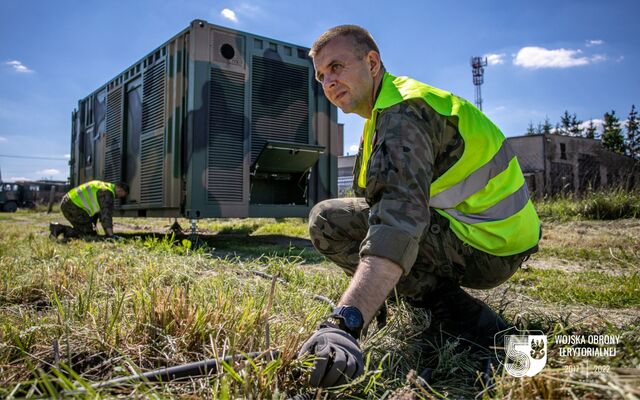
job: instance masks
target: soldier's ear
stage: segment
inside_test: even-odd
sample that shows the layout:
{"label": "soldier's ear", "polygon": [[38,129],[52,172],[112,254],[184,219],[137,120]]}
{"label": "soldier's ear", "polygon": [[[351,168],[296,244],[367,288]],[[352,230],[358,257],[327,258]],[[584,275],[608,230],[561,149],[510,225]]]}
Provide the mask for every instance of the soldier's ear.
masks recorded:
{"label": "soldier's ear", "polygon": [[380,70],[381,66],[381,62],[379,53],[371,49],[367,55],[367,59],[370,71],[371,76],[376,76]]}

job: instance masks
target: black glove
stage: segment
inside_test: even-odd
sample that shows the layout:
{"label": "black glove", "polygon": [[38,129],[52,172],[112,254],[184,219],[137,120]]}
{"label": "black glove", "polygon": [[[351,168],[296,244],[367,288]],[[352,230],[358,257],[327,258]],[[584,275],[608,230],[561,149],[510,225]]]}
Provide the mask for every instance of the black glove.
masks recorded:
{"label": "black glove", "polygon": [[352,379],[362,374],[364,370],[364,362],[363,357],[356,340],[349,334],[337,328],[329,326],[323,325],[304,343],[299,352],[299,357],[307,353],[316,355],[316,359],[314,369],[310,377],[310,385],[317,387],[330,387],[340,385],[346,383],[348,379]]}

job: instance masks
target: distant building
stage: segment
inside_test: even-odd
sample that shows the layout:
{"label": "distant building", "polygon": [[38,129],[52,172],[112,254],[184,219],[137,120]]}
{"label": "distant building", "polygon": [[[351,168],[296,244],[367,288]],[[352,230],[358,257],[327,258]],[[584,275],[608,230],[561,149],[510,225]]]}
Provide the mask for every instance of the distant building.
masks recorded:
{"label": "distant building", "polygon": [[[529,191],[532,197],[538,197],[560,193],[571,193],[580,194],[591,188],[612,187],[640,188],[640,162],[604,148],[599,140],[551,134],[542,134],[506,138],[515,153],[525,176]],[[352,187],[352,172],[356,155],[342,157],[338,158],[338,191],[340,195]]]}
{"label": "distant building", "polygon": [[356,155],[338,156],[338,192],[339,196],[343,196],[347,190],[352,188],[353,177],[352,175],[355,162]]}
{"label": "distant building", "polygon": [[598,189],[602,187],[622,187],[627,189],[640,187],[640,162],[604,148],[600,140],[551,134],[542,134],[512,137],[507,139],[517,156],[527,182],[529,191],[533,197],[563,193],[581,194],[590,189]]}

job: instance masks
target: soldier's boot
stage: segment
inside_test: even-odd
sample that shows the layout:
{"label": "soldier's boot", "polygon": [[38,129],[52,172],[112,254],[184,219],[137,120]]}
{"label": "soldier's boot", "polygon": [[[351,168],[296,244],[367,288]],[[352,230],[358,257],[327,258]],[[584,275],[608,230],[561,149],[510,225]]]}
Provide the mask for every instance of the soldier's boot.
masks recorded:
{"label": "soldier's boot", "polygon": [[64,231],[65,225],[64,225],[57,223],[50,223],[49,228],[50,232],[50,236],[53,238],[58,238]]}
{"label": "soldier's boot", "polygon": [[472,350],[484,350],[488,352],[494,344],[494,336],[499,332],[508,328],[507,323],[493,310],[485,303],[473,297],[463,290],[456,282],[449,280],[442,280],[435,291],[430,293],[423,299],[422,306],[429,309],[432,314],[431,334],[441,331],[453,336],[461,338],[478,346]]}
{"label": "soldier's boot", "polygon": [[65,238],[78,238],[81,236],[75,229],[71,227],[67,227],[67,228],[63,233]]}
{"label": "soldier's boot", "polygon": [[425,356],[438,358],[439,350],[449,338],[457,338],[461,339],[456,348],[461,350],[469,349],[479,363],[476,368],[480,373],[480,379],[475,382],[486,388],[493,384],[493,378],[500,365],[493,346],[503,346],[503,338],[493,339],[496,334],[507,329],[508,325],[502,318],[485,303],[473,297],[463,290],[457,283],[450,280],[439,280],[435,290],[426,295],[419,305],[430,310],[432,318],[430,327],[423,334]]}
{"label": "soldier's boot", "polygon": [[66,239],[77,238],[80,236],[76,230],[72,227],[65,225],[60,225],[62,229],[61,230],[61,234],[62,232],[64,238]]}

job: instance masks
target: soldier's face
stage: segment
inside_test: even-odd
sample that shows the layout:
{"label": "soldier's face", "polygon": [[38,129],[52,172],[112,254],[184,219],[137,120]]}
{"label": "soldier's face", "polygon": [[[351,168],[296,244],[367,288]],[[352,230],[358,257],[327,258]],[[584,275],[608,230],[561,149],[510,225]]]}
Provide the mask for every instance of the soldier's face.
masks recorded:
{"label": "soldier's face", "polygon": [[378,54],[372,51],[361,57],[356,54],[353,40],[348,37],[339,37],[332,40],[313,58],[314,66],[316,70],[316,78],[323,86],[325,94],[331,103],[338,107],[345,113],[355,113],[365,118],[369,118],[373,107],[374,71],[370,63],[371,53]]}

